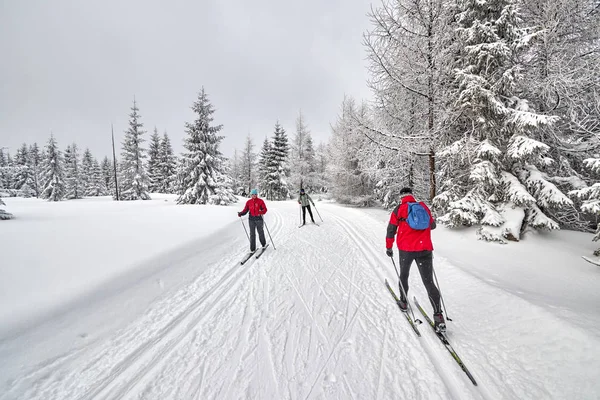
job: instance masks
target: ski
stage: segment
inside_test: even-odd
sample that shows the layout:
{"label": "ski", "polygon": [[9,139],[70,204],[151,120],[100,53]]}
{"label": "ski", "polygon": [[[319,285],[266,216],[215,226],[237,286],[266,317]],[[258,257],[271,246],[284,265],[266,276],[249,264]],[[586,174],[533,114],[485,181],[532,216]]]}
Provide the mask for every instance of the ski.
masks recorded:
{"label": "ski", "polygon": [[[302,224],[297,227],[300,228],[306,225],[307,224]],[[318,224],[313,222],[312,224],[317,226],[317,227],[321,226]]]}
{"label": "ski", "polygon": [[592,259],[585,256],[582,256],[583,259],[592,264],[598,266],[600,266],[600,261],[597,261]]}
{"label": "ski", "polygon": [[256,252],[257,253],[256,255],[256,259],[260,258],[260,257],[264,252],[269,245],[268,242],[267,244]]}
{"label": "ski", "polygon": [[248,261],[256,251],[252,251],[250,252],[244,256],[244,257],[240,262],[241,266],[242,265]]}
{"label": "ski", "polygon": [[389,284],[389,283],[386,278],[385,283],[389,291],[400,309],[405,316],[411,326],[417,335],[418,336],[420,337],[421,335],[415,323],[412,319],[407,310],[402,310],[402,308],[400,308],[399,301],[400,301],[396,294]]}
{"label": "ski", "polygon": [[454,359],[469,378],[474,385],[477,386],[477,383],[472,375],[458,355],[449,342],[445,333],[437,331],[435,328],[435,325],[428,315],[417,301],[416,297],[414,297],[414,302],[417,307],[434,331],[436,335],[442,343],[450,353]]}

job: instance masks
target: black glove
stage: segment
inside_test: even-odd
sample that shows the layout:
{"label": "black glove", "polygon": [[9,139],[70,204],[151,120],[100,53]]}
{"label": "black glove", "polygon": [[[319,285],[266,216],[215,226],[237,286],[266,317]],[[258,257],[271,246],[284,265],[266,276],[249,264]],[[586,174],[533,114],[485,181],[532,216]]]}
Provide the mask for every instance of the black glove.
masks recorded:
{"label": "black glove", "polygon": [[243,213],[239,212],[237,213],[238,217],[241,217],[243,215],[241,214]]}
{"label": "black glove", "polygon": [[388,248],[387,250],[386,248],[386,255],[390,257],[393,257],[393,250],[392,248]]}

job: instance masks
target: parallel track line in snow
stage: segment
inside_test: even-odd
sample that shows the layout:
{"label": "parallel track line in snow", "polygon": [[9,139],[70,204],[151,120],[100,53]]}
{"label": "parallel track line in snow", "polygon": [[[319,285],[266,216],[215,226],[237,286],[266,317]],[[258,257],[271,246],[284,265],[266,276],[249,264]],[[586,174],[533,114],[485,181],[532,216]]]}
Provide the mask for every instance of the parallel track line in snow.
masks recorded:
{"label": "parallel track line in snow", "polygon": [[[438,351],[433,350],[432,345],[429,341],[421,341],[421,342],[431,361],[431,363],[437,371],[449,392],[454,399],[461,399],[461,390],[456,375],[443,369],[440,362],[441,356]],[[358,234],[355,228],[351,226],[348,222],[339,217],[336,216],[337,221],[346,231],[349,235],[358,245],[359,250],[364,254],[372,268],[377,268],[372,259],[377,259],[381,257],[372,249],[371,245]],[[476,393],[481,395],[481,391]]]}
{"label": "parallel track line in snow", "polygon": [[[103,396],[110,399],[123,397],[128,393],[148,374],[159,367],[165,359],[167,355],[173,351],[195,327],[210,316],[210,311],[227,298],[227,294],[231,293],[244,282],[242,278],[253,268],[253,262],[241,266],[236,262],[223,276],[214,287],[188,306],[164,327],[159,332],[153,339],[146,342],[114,367],[102,383],[98,384],[87,392],[84,397],[91,399]],[[211,297],[216,297],[215,301],[207,304],[206,312],[196,316],[192,315]],[[125,380],[124,385],[118,378],[131,369],[135,371],[133,376]],[[161,345],[163,346],[157,350],[152,350]],[[280,224],[276,223],[276,228],[280,228]],[[273,234],[278,233],[274,230]]]}

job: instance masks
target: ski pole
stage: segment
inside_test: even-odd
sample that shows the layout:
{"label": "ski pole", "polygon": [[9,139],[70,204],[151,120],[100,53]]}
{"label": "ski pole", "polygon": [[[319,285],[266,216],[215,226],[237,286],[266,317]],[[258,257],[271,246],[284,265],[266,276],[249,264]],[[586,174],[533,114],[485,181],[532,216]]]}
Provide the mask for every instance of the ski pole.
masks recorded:
{"label": "ski pole", "polygon": [[273,241],[268,228],[266,223],[263,217],[260,218],[263,220],[264,225],[266,229],[272,244],[273,244],[273,249],[276,250],[276,248]]}
{"label": "ski pole", "polygon": [[247,237],[250,243],[250,238],[247,230],[243,222],[243,219],[240,217],[239,217],[245,232],[246,232]]}
{"label": "ski pole", "polygon": [[299,224],[302,224],[302,206],[303,205],[299,204]]}
{"label": "ski pole", "polygon": [[437,274],[436,274],[432,264],[432,269],[438,290],[440,293],[441,302],[444,309],[446,315],[446,319],[449,321],[453,321],[452,320],[449,316],[448,318],[447,308],[444,301],[439,283],[437,278]]}
{"label": "ski pole", "polygon": [[314,208],[322,222],[324,222],[318,211],[318,210],[315,204],[313,203]]}
{"label": "ski pole", "polygon": [[414,312],[410,303],[408,300],[407,295],[403,286],[402,282],[400,278],[400,273],[399,273],[394,260],[393,257],[390,257],[395,269],[399,280],[399,284],[402,294],[403,298],[406,300],[407,306],[409,310],[412,315],[413,320],[417,323],[421,324],[422,322],[421,320],[416,318]]}

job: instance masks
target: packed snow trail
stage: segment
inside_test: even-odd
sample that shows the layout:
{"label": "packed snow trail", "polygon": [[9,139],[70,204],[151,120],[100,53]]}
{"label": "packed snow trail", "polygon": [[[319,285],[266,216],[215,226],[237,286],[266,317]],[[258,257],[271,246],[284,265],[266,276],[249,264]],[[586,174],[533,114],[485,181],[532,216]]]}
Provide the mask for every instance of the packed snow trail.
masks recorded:
{"label": "packed snow trail", "polygon": [[[448,324],[448,337],[481,386],[475,388],[429,329],[421,328],[422,338],[418,338],[392,300],[383,283],[386,278],[395,283],[395,272],[384,250],[386,212],[371,215],[360,210],[318,203],[324,223],[299,229],[296,202],[270,203],[266,220],[277,250],[270,247],[261,258],[238,265],[249,246],[236,217],[212,238],[194,244],[200,251],[195,252],[190,245],[161,257],[162,266],[156,266],[144,281],[155,283],[179,276],[179,283],[171,286],[134,317],[119,324],[117,328],[88,332],[77,341],[50,346],[58,350],[37,351],[44,347],[44,333],[68,332],[76,323],[83,310],[73,310],[60,318],[60,323],[51,321],[0,343],[0,357],[13,361],[0,382],[0,399],[228,399],[239,398],[266,399],[563,399],[589,399],[600,394],[600,346],[596,337],[577,326],[571,326],[536,305],[454,267],[450,261],[436,255],[434,263],[453,322]],[[86,305],[84,314],[93,314],[97,308],[112,309],[117,316],[127,304],[122,302],[146,284],[139,282],[100,302]],[[410,277],[410,297],[426,298],[416,267]],[[25,346],[33,338],[39,341],[29,352]]]}

